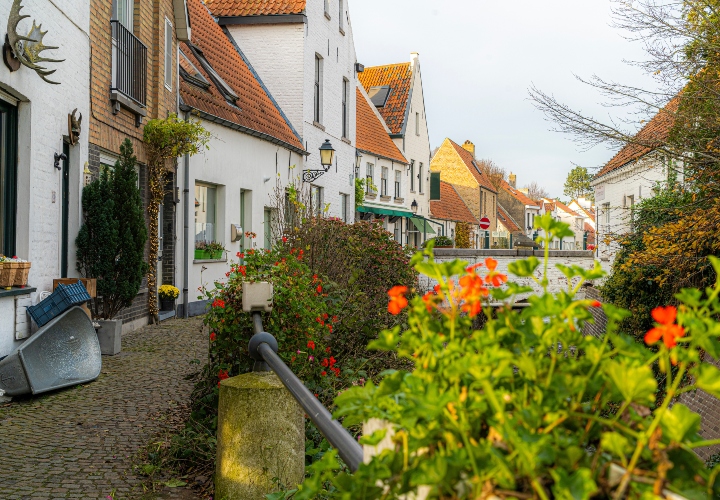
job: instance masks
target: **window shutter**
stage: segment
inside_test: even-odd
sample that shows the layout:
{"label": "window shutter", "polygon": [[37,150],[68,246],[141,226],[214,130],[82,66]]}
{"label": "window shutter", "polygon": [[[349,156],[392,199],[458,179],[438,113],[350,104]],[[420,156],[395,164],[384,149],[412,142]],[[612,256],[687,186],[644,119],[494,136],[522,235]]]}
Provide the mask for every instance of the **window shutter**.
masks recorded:
{"label": "window shutter", "polygon": [[440,191],[440,172],[430,172],[430,200],[441,200]]}

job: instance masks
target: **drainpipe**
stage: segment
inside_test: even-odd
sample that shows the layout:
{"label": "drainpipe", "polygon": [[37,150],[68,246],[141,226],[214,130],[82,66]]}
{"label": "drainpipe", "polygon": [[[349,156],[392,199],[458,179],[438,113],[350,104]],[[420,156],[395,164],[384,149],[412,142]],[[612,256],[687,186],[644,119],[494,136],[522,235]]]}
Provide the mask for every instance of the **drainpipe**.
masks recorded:
{"label": "drainpipe", "polygon": [[[189,163],[190,155],[186,154],[184,160],[184,187],[183,212],[184,210],[183,247],[183,318],[188,320],[189,316],[189,249],[188,251],[189,243],[189,188],[190,182]],[[185,122],[189,119],[191,107],[182,105],[179,107],[184,113]]]}

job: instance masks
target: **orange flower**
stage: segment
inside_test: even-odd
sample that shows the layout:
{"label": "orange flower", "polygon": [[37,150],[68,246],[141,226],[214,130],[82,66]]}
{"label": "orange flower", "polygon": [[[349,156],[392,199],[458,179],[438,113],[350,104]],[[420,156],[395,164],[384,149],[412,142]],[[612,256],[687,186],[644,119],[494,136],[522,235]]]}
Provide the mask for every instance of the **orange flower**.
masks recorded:
{"label": "orange flower", "polygon": [[486,258],[485,262],[486,267],[492,272],[493,270],[494,272],[497,267],[498,262],[494,259],[492,258]]}
{"label": "orange flower", "polygon": [[659,307],[652,311],[652,316],[659,325],[647,332],[644,339],[647,344],[651,345],[662,339],[668,349],[671,349],[677,345],[677,338],[682,338],[685,334],[685,329],[675,323],[677,316],[677,308],[673,306]]}
{"label": "orange flower", "polygon": [[400,313],[408,304],[408,300],[405,296],[409,289],[405,286],[395,286],[388,291],[389,301],[388,310],[391,314],[396,315]]}
{"label": "orange flower", "polygon": [[487,297],[489,293],[488,289],[484,286],[483,279],[472,270],[470,273],[460,278],[459,282],[461,289],[459,295],[464,302],[462,306],[462,310],[468,313],[470,317],[474,317],[478,315],[482,308],[481,299]]}

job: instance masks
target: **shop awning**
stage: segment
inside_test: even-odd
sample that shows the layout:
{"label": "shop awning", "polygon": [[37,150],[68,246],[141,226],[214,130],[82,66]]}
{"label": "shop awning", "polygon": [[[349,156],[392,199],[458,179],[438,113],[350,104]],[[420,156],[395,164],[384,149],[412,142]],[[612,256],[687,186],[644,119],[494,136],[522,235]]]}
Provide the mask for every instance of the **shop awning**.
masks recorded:
{"label": "shop awning", "polygon": [[415,218],[411,218],[412,224],[416,227],[419,232],[427,234],[436,234],[430,223],[426,219],[414,217]]}
{"label": "shop awning", "polygon": [[362,206],[358,208],[358,212],[365,213],[371,213],[379,215],[402,217],[411,218],[415,216],[412,212],[382,208]]}

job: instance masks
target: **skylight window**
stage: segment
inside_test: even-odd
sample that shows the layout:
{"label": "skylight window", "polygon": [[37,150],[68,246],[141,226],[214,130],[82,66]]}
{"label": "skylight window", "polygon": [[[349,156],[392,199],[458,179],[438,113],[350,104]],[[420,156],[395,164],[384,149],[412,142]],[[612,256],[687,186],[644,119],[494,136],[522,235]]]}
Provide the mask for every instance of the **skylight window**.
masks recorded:
{"label": "skylight window", "polygon": [[218,90],[228,102],[234,105],[239,98],[235,92],[220,76],[209,63],[205,57],[203,51],[198,47],[194,45],[189,45],[193,54],[200,63],[215,85]]}
{"label": "skylight window", "polygon": [[199,70],[181,50],[180,53],[180,73],[181,77],[191,84],[199,87],[205,90],[209,90],[210,83],[202,74]]}
{"label": "skylight window", "polygon": [[376,87],[371,87],[368,93],[372,103],[377,107],[384,107],[386,104],[390,94],[391,89],[390,86],[374,86]]}

